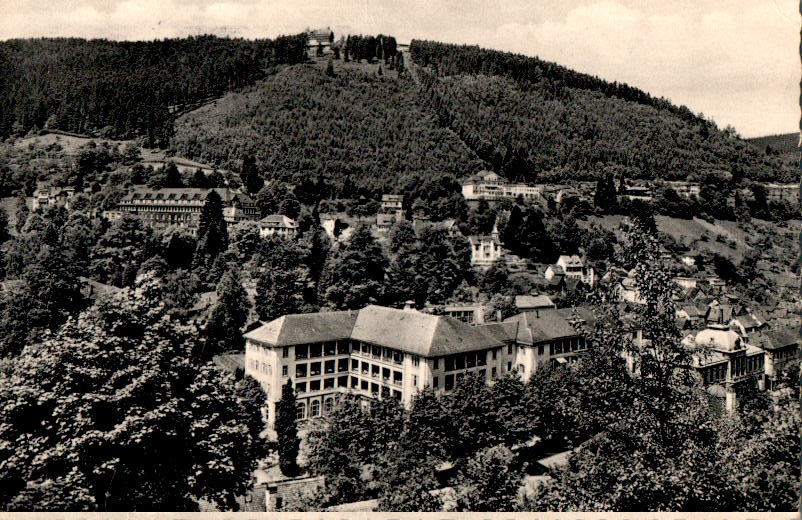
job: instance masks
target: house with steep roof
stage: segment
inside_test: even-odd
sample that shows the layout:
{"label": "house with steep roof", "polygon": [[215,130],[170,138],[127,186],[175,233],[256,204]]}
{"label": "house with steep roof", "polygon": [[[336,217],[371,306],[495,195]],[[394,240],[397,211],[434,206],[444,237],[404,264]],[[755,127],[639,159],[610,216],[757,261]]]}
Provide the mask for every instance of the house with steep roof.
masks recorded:
{"label": "house with steep roof", "polygon": [[268,395],[268,422],[271,427],[275,419],[275,406],[279,399],[282,385],[291,379],[295,388],[299,419],[319,417],[330,412],[338,393],[348,393],[359,396],[366,402],[375,399],[396,399],[408,407],[416,393],[429,386],[439,393],[450,392],[465,374],[477,372],[489,383],[511,370],[518,352],[516,345],[517,327],[515,323],[488,324],[472,326],[449,316],[437,316],[410,309],[402,310],[370,305],[358,311],[343,311],[285,315],[245,334],[245,371],[260,382]]}
{"label": "house with steep roof", "polygon": [[545,271],[544,278],[549,282],[555,275],[562,275],[569,279],[575,279],[580,281],[585,285],[589,287],[594,287],[596,283],[596,276],[595,271],[592,266],[588,265],[577,255],[560,255],[556,263],[548,266]]}
{"label": "house with steep roof", "polygon": [[793,364],[797,369],[800,357],[800,348],[802,344],[798,328],[794,327],[781,328],[781,329],[761,331],[750,336],[750,342],[761,348],[765,351],[765,387],[770,390],[774,388],[777,378],[784,369]]}
{"label": "house with steep roof", "polygon": [[37,188],[34,193],[32,199],[32,209],[35,211],[41,208],[47,208],[57,206],[62,206],[68,209],[75,195],[75,189],[71,186],[61,187],[63,186],[53,186],[44,188]]}
{"label": "house with steep roof", "polygon": [[277,237],[286,239],[295,238],[298,233],[298,226],[296,221],[284,215],[277,214],[269,215],[258,221],[259,230],[262,237]]}

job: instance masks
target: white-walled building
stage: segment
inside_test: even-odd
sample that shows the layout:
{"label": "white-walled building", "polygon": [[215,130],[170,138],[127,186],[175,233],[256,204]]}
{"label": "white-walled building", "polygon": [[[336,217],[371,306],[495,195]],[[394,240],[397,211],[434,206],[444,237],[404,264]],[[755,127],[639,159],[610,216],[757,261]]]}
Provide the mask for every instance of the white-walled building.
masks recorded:
{"label": "white-walled building", "polygon": [[294,238],[298,233],[298,227],[296,221],[284,215],[274,214],[265,217],[258,222],[261,237],[270,237],[275,236],[283,238]]}
{"label": "white-walled building", "polygon": [[449,393],[466,373],[478,372],[488,384],[515,369],[526,379],[543,364],[571,362],[584,348],[584,340],[568,321],[555,309],[523,313],[504,322],[469,325],[449,316],[436,316],[409,309],[402,310],[370,305],[360,310],[286,315],[245,334],[245,372],[260,381],[268,396],[268,422],[271,429],[274,423],[276,404],[280,399],[282,386],[291,379],[295,389],[299,420],[327,414],[339,393],[355,394],[367,400],[393,398],[408,407],[418,392],[429,386],[439,393]]}
{"label": "white-walled building", "polygon": [[509,183],[497,174],[491,171],[483,170],[467,179],[462,186],[462,193],[466,200],[491,200],[514,199],[521,197],[525,200],[533,200],[539,198],[542,193],[542,186],[534,185],[530,185],[523,183]]}
{"label": "white-walled building", "polygon": [[501,260],[503,256],[503,249],[496,229],[494,227],[493,234],[484,236],[469,236],[468,238],[471,248],[471,265],[486,270],[496,262]]}
{"label": "white-walled building", "polygon": [[562,275],[567,278],[576,278],[589,287],[594,287],[596,283],[596,276],[595,271],[592,266],[586,266],[583,260],[577,255],[561,255],[555,264],[549,265],[546,269],[544,276],[547,281],[551,281],[556,275]]}

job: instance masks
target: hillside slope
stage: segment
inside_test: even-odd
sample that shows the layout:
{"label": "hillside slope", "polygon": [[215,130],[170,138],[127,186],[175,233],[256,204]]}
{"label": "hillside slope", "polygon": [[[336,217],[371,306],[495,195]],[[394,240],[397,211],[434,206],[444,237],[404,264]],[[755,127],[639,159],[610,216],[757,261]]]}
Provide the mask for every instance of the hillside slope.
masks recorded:
{"label": "hillside slope", "polygon": [[458,180],[481,167],[481,161],[453,133],[439,125],[435,115],[422,104],[418,87],[407,76],[400,79],[388,73],[378,76],[378,66],[335,63],[335,77],[328,76],[322,63],[283,67],[275,74],[241,93],[227,95],[213,104],[180,117],[176,122],[175,148],[178,154],[236,170],[245,154],[254,155],[258,166],[267,178],[292,182],[296,175],[319,182],[321,197],[377,196],[384,192],[403,192],[412,200],[419,198],[427,201],[459,194]]}
{"label": "hillside slope", "polygon": [[609,82],[534,58],[472,47],[413,40],[410,49],[412,58],[418,65],[430,69],[423,82],[424,88],[443,124],[451,128],[493,168],[509,177],[532,181],[536,178],[557,179],[586,179],[598,177],[604,171],[622,172],[629,178],[681,180],[697,178],[708,172],[732,171],[736,182],[740,179],[793,181],[797,177],[795,164],[739,138],[732,129],[722,130],[683,106],[678,107],[627,85]]}
{"label": "hillside slope", "polygon": [[767,154],[772,154],[784,156],[788,160],[796,162],[798,161],[800,133],[789,133],[787,134],[780,134],[747,139],[751,143],[757,147],[766,151]]}

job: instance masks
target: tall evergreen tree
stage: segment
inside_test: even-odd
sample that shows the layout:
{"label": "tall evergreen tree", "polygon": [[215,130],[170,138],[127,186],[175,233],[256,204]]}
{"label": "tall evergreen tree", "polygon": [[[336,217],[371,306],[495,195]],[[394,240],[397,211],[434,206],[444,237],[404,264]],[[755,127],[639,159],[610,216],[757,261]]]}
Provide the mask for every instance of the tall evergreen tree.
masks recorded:
{"label": "tall evergreen tree", "polygon": [[227,249],[228,241],[227,226],[223,216],[223,209],[221,197],[215,190],[209,190],[200,215],[198,231],[198,240],[195,255],[195,264],[210,267],[219,254]]}
{"label": "tall evergreen tree", "polygon": [[211,359],[214,355],[224,352],[242,348],[244,343],[242,332],[250,310],[250,303],[241,282],[238,269],[234,266],[229,268],[222,277],[217,287],[217,296],[218,300],[211,312],[206,328],[206,340],[201,357],[205,359]]}
{"label": "tall evergreen tree", "polygon": [[243,185],[248,193],[255,194],[264,186],[264,181],[257,168],[255,158],[251,155],[246,155],[243,159],[240,175]]}
{"label": "tall evergreen tree", "polygon": [[354,232],[347,243],[342,245],[330,258],[321,280],[323,299],[338,309],[357,309],[371,303],[383,303],[385,275],[388,262],[381,247],[373,237],[368,226],[360,226]]}
{"label": "tall evergreen tree", "polygon": [[297,425],[297,405],[292,380],[288,379],[283,386],[280,400],[276,406],[276,415],[274,427],[278,438],[279,466],[283,474],[290,476],[297,474],[298,468],[297,464],[300,442]]}

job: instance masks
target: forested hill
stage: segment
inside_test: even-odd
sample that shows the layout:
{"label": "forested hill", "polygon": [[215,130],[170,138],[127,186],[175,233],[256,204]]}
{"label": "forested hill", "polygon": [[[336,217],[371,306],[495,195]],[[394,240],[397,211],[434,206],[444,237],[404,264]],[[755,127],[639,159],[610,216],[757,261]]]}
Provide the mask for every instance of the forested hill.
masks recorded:
{"label": "forested hill", "polygon": [[297,63],[305,59],[306,34],[269,39],[249,40],[205,36],[144,42],[120,42],[104,40],[64,39],[32,39],[0,41],[0,138],[24,134],[32,129],[46,127],[82,133],[102,131],[108,137],[144,136],[148,145],[167,145],[172,135],[173,112],[248,84],[264,76],[268,66],[285,63]]}
{"label": "forested hill", "polygon": [[420,75],[426,92],[443,125],[451,129],[493,168],[509,177],[532,181],[536,179],[594,178],[606,170],[620,171],[630,178],[694,179],[711,172],[732,171],[736,183],[739,179],[795,181],[797,176],[795,162],[740,139],[733,128],[722,130],[701,115],[695,115],[686,107],[673,105],[668,100],[653,97],[638,89],[621,83],[610,82],[535,58],[503,52],[413,39],[410,46],[411,59],[429,72]]}
{"label": "forested hill", "polygon": [[764,149],[766,154],[771,154],[787,156],[792,160],[798,161],[800,137],[800,133],[788,133],[751,138],[747,140],[759,148]]}

